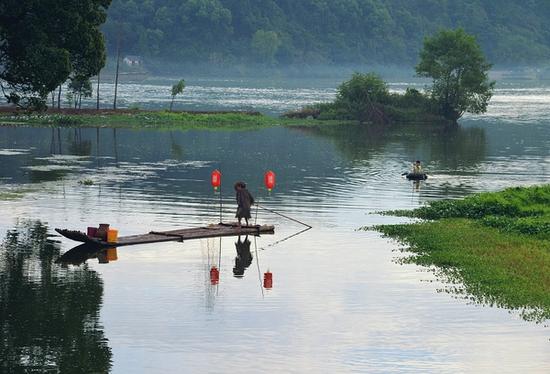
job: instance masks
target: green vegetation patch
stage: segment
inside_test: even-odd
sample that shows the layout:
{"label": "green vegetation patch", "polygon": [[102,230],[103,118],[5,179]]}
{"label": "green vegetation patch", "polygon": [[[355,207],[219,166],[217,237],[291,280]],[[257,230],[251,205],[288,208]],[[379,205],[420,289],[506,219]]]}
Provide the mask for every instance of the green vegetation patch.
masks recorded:
{"label": "green vegetation patch", "polygon": [[11,189],[6,191],[0,192],[0,201],[14,200],[22,198],[26,193],[31,192],[34,190],[30,188],[17,188],[15,189]]}
{"label": "green vegetation patch", "polygon": [[426,266],[436,266],[443,277],[452,283],[461,283],[463,287],[453,289],[459,293],[473,296],[477,301],[519,310],[525,319],[539,321],[550,319],[550,185],[523,188],[512,188],[496,193],[482,193],[460,200],[437,201],[413,211],[395,211],[387,213],[433,220],[410,224],[376,226],[375,229],[407,246],[412,255],[404,261]]}
{"label": "green vegetation patch", "polygon": [[187,129],[224,129],[239,130],[254,129],[263,127],[280,125],[291,126],[297,125],[301,126],[338,123],[342,121],[326,121],[322,122],[306,119],[286,119],[271,117],[255,112],[180,112],[158,111],[127,110],[115,111],[99,111],[95,114],[92,109],[67,113],[26,113],[22,114],[6,113],[0,116],[0,122],[7,125],[53,126],[58,127],[98,127],[121,128]]}

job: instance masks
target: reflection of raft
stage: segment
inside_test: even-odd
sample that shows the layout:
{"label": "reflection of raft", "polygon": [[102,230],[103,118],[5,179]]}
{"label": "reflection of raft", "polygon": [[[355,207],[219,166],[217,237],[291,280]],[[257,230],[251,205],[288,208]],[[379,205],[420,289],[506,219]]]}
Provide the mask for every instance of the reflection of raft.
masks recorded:
{"label": "reflection of raft", "polygon": [[77,231],[61,229],[54,229],[60,234],[72,240],[93,244],[104,247],[110,247],[161,242],[172,241],[181,241],[193,239],[228,236],[251,235],[270,234],[274,234],[274,226],[266,225],[243,226],[240,228],[235,224],[216,224],[204,227],[183,229],[160,232],[152,231],[146,234],[120,237],[114,242],[107,242],[97,238],[89,237],[84,233]]}
{"label": "reflection of raft", "polygon": [[423,173],[408,173],[407,172],[406,177],[408,180],[425,180],[428,178],[427,174]]}

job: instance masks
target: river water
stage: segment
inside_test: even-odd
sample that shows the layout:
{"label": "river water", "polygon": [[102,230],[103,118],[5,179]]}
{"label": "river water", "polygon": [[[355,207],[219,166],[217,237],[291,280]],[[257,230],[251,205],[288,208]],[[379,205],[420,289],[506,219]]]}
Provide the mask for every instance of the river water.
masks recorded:
{"label": "river water", "polygon": [[[479,191],[492,191],[512,186],[550,182],[550,88],[542,83],[500,83],[487,115],[465,117],[458,128],[411,126],[388,129],[372,126],[348,126],[313,128],[270,128],[253,131],[181,131],[0,127],[0,181],[3,193],[19,193],[18,198],[0,200],[0,301],[1,319],[0,368],[6,372],[29,370],[59,372],[167,373],[244,371],[321,372],[461,372],[465,371],[544,372],[550,371],[550,331],[547,325],[523,321],[518,313],[445,292],[451,287],[439,281],[430,269],[400,264],[399,245],[371,231],[356,231],[361,226],[402,221],[375,213],[382,210],[415,208],[433,199],[457,198]],[[222,171],[222,220],[232,221],[235,209],[233,183],[243,179],[261,205],[309,224],[314,228],[298,235],[304,226],[264,210],[257,211],[257,222],[275,224],[275,234],[260,237],[212,239],[122,247],[89,259],[79,266],[55,264],[55,260],[77,243],[53,235],[56,227],[82,230],[105,221],[126,235],[219,222],[219,196],[209,185],[210,172],[216,168]],[[313,102],[332,99],[335,89],[330,82],[312,87],[296,81],[276,86],[244,81],[212,82],[188,86],[190,98],[179,103],[183,108],[214,109],[256,109],[275,114]],[[167,87],[155,85],[123,85],[121,98],[142,103],[144,94],[155,106],[164,101],[150,93]],[[431,178],[417,185],[400,177],[416,158],[422,160]],[[269,194],[262,185],[263,173],[270,168],[277,173],[277,186]],[[213,286],[208,275],[212,265],[220,266],[220,282]],[[273,288],[263,288],[263,275],[269,270],[273,275]],[[396,81],[391,87],[399,91],[405,85]]]}

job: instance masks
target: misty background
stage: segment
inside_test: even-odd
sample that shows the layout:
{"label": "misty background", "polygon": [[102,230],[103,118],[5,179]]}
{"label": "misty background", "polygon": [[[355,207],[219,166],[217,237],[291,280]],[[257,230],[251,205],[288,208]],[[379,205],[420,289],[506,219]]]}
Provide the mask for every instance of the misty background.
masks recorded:
{"label": "misty background", "polygon": [[314,68],[322,74],[320,66],[338,68],[366,65],[373,66],[392,65],[411,68],[415,65],[425,36],[430,35],[443,28],[463,27],[466,32],[475,35],[489,61],[497,67],[515,68],[529,66],[538,66],[537,73],[545,75],[550,68],[550,1],[536,0],[520,2],[512,0],[468,0],[464,1],[438,0],[238,0],[114,0],[108,10],[108,18],[103,27],[110,59],[109,71],[119,45],[122,57],[128,56],[135,59],[135,66],[154,74],[210,71],[217,70],[246,75],[252,69],[295,67],[296,74],[302,73],[304,67]]}

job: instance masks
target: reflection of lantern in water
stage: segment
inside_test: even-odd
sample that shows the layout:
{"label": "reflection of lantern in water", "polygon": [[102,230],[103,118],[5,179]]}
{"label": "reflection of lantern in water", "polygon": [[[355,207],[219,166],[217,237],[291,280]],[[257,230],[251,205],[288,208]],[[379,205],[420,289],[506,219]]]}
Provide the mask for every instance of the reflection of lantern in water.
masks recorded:
{"label": "reflection of lantern in water", "polygon": [[210,281],[212,285],[215,285],[219,283],[219,270],[215,267],[217,266],[212,266],[212,267],[210,270]]}
{"label": "reflection of lantern in water", "polygon": [[216,169],[211,174],[211,183],[215,190],[216,190],[220,187],[221,183],[221,173],[220,171]]}
{"label": "reflection of lantern in water", "polygon": [[270,191],[274,188],[276,179],[275,177],[275,173],[272,171],[270,170],[266,172],[264,176],[264,183],[269,192]]}
{"label": "reflection of lantern in water", "polygon": [[269,270],[265,273],[264,274],[264,279],[263,284],[264,288],[269,289],[271,289],[273,284],[273,279],[272,274]]}

